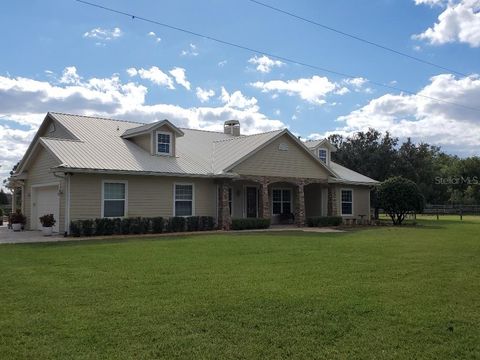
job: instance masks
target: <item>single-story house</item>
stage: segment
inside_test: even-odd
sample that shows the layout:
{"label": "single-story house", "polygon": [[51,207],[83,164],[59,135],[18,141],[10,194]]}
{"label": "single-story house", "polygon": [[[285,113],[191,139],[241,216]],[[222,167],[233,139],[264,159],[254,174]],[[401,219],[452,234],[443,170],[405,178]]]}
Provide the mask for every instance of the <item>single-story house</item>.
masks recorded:
{"label": "single-story house", "polygon": [[235,120],[225,122],[223,132],[179,128],[167,120],[144,124],[136,122],[49,112],[43,122],[10,181],[18,198],[21,209],[27,218],[26,229],[40,229],[39,217],[51,212],[57,220],[55,230],[62,233],[69,231],[70,221],[103,217],[214,216],[220,228],[229,229],[231,218],[270,218],[275,225],[281,214],[292,214],[296,225],[303,226],[307,217],[335,215],[350,219],[370,219],[370,192],[376,181],[331,161],[331,153],[337,150],[326,140],[302,142],[287,129],[249,135],[241,135],[239,122]]}

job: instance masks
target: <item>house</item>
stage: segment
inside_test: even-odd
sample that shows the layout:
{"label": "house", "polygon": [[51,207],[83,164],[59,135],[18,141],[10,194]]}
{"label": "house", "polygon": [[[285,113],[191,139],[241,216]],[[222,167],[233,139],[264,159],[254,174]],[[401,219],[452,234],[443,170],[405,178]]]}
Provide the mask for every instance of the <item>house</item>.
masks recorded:
{"label": "house", "polygon": [[246,136],[241,135],[239,121],[225,121],[224,132],[217,132],[179,128],[167,120],[146,124],[102,118],[50,112],[45,118],[11,180],[11,184],[19,200],[21,209],[27,218],[26,229],[40,229],[39,217],[52,212],[57,220],[55,231],[68,232],[70,221],[103,217],[163,217],[197,215],[214,216],[221,228],[228,230],[231,218],[271,218],[273,224],[278,222],[280,214],[293,213],[296,225],[304,225],[306,217],[336,215],[349,219],[368,219],[370,215],[370,190],[377,182],[331,161],[331,155],[336,149],[327,140],[303,142],[286,129]]}

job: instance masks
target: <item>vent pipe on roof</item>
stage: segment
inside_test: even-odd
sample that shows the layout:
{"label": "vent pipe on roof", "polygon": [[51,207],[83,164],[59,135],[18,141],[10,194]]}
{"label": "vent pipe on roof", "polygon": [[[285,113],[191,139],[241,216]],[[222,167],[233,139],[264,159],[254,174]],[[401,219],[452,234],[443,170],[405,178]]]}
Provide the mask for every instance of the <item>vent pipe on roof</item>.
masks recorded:
{"label": "vent pipe on roof", "polygon": [[240,122],[237,120],[226,120],[224,124],[224,132],[225,134],[229,134],[235,136],[240,136]]}

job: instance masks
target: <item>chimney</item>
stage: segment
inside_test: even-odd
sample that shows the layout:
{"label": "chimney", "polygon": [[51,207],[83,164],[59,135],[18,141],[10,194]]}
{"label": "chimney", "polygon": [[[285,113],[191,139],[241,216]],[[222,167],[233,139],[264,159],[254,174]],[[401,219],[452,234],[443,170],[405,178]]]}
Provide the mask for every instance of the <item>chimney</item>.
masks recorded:
{"label": "chimney", "polygon": [[225,134],[229,134],[235,136],[240,136],[240,122],[237,120],[226,120],[224,124],[224,132]]}

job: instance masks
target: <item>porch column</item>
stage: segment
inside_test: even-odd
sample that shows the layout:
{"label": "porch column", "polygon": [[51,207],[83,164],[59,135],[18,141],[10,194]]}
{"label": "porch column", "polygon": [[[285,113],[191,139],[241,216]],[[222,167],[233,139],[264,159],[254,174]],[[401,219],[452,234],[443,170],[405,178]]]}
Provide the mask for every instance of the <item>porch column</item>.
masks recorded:
{"label": "porch column", "polygon": [[229,208],[229,187],[226,182],[222,182],[219,186],[218,207],[218,225],[219,229],[226,230],[230,230],[231,218]]}
{"label": "porch column", "polygon": [[328,216],[337,216],[338,214],[336,191],[335,186],[329,183],[328,188],[328,199],[327,210]]}
{"label": "porch column", "polygon": [[270,205],[268,189],[269,182],[267,178],[262,178],[260,185],[260,201],[259,201],[261,205],[260,208],[260,218],[266,219],[270,219],[271,216]]}
{"label": "porch column", "polygon": [[305,206],[304,187],[305,185],[304,181],[301,181],[297,183],[297,195],[296,199],[295,216],[295,222],[298,227],[301,227],[305,225]]}

